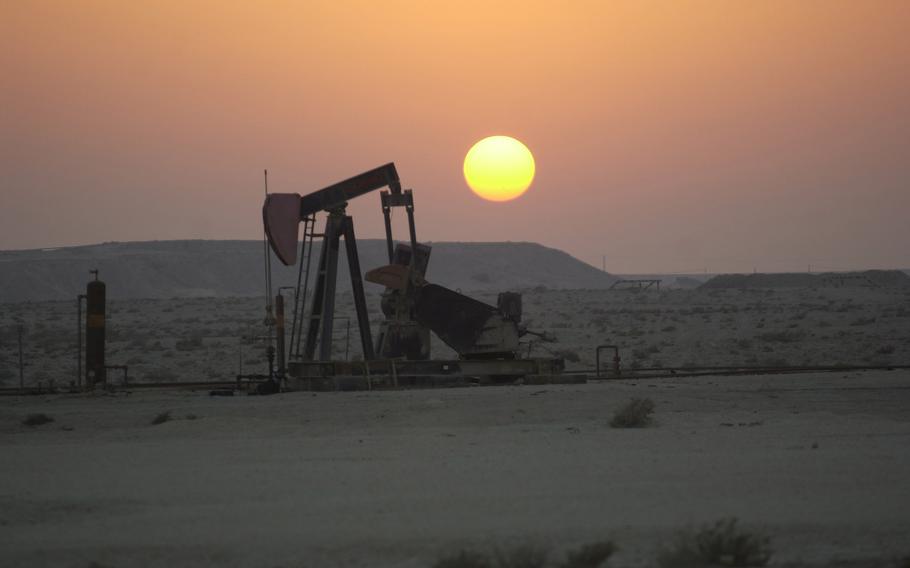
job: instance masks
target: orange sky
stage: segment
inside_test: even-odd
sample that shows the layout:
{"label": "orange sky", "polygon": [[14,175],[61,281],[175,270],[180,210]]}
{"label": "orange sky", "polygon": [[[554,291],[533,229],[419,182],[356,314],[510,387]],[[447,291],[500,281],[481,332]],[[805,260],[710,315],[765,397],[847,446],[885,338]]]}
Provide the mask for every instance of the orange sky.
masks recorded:
{"label": "orange sky", "polygon": [[[271,190],[305,193],[388,161],[395,161],[406,186],[415,189],[418,237],[424,240],[529,240],[561,248],[599,267],[602,254],[613,272],[765,271],[910,266],[910,2],[840,1],[692,2],[224,2],[100,2],[7,0],[0,5],[0,171],[0,250],[121,240],[260,237],[261,169],[269,167]],[[537,180],[526,195],[510,203],[484,203],[465,186],[460,172],[464,154],[476,140],[491,134],[513,135],[528,144],[537,159]],[[360,237],[381,236],[379,197],[364,197],[351,205]]]}

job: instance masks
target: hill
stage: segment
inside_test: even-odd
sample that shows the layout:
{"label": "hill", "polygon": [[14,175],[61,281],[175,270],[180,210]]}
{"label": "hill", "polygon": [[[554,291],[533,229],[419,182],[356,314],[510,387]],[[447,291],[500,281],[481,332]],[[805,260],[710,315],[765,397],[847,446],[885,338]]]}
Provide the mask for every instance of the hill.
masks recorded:
{"label": "hill", "polygon": [[[259,241],[186,240],[181,241],[116,242],[85,246],[15,251],[0,251],[0,302],[52,300],[71,300],[84,291],[90,269],[98,268],[112,298],[148,298],[253,296],[264,294],[263,243]],[[433,242],[427,278],[434,283],[467,290],[511,290],[541,286],[549,288],[606,288],[615,278],[559,250],[527,242],[483,243]],[[358,240],[362,271],[386,264],[385,241],[376,239]],[[273,258],[273,288],[296,283],[297,267],[285,267]],[[339,290],[350,289],[345,255],[342,250],[339,265]],[[314,243],[314,273],[320,243]],[[368,290],[379,290],[375,285],[367,284]]]}

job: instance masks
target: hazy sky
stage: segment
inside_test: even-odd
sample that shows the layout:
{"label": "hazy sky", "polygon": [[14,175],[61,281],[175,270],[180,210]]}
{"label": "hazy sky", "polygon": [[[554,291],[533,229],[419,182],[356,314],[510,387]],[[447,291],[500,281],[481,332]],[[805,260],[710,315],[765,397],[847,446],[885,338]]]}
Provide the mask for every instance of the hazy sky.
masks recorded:
{"label": "hazy sky", "polygon": [[[2,0],[0,18],[0,250],[112,241],[191,238],[259,238],[263,169],[270,169],[270,190],[305,193],[386,162],[395,161],[405,185],[415,190],[418,237],[422,240],[533,241],[560,248],[613,272],[765,271],[910,266],[910,1],[620,2],[259,2]],[[525,142],[537,158],[537,181],[523,197],[508,203],[483,202],[466,187],[461,170],[463,157],[474,141],[491,134],[513,135]],[[379,196],[374,193],[351,204],[359,237],[382,236]]]}

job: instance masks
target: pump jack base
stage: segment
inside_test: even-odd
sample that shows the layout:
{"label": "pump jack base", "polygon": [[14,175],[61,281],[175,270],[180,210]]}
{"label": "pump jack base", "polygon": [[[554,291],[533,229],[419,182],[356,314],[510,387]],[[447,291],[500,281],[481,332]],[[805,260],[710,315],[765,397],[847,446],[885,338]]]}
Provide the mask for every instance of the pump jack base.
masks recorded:
{"label": "pump jack base", "polygon": [[528,384],[565,384],[586,382],[586,377],[563,375],[564,360],[556,358],[535,358],[531,359],[455,360],[427,360],[421,361],[386,359],[368,361],[293,361],[288,364],[288,386],[290,390],[318,391],[391,389],[398,388],[446,387],[481,385]]}

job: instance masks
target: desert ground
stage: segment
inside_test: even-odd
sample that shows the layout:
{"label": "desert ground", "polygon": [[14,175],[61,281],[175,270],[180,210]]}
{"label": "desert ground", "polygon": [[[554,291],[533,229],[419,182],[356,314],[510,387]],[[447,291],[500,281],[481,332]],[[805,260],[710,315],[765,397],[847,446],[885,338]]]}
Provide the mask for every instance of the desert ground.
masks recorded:
{"label": "desert ground", "polygon": [[[534,356],[565,356],[569,369],[593,370],[597,345],[618,344],[624,369],[726,365],[771,366],[810,365],[864,365],[881,366],[910,364],[910,287],[835,287],[756,289],[676,289],[641,292],[610,290],[553,290],[541,287],[523,290],[524,323],[532,330],[548,333],[556,342],[544,342],[528,334],[522,349]],[[266,372],[264,306],[262,298],[176,298],[172,299],[112,300],[108,302],[108,364],[128,366],[130,379],[136,382],[232,380],[238,373]],[[76,379],[76,306],[74,302],[25,302],[0,305],[0,387],[18,386],[17,320],[24,324],[25,386],[50,385],[64,386]],[[334,348],[336,358],[358,358],[360,354],[351,294],[339,294]],[[380,317],[378,287],[369,284],[367,301],[376,334]],[[446,345],[434,337],[433,356],[454,357]],[[495,291],[464,291],[471,296],[495,304]]]}
{"label": "desert ground", "polygon": [[[910,553],[910,372],[897,370],[789,375],[606,381],[577,385],[513,386],[346,393],[289,393],[266,397],[211,397],[205,392],[182,391],[6,397],[0,405],[0,566],[427,566],[459,550],[487,550],[533,543],[558,560],[568,547],[608,539],[619,547],[608,566],[653,566],[660,548],[670,546],[681,530],[736,516],[745,529],[769,536],[774,566],[895,566]],[[633,429],[610,428],[608,421],[616,409],[636,396],[649,398],[657,405],[652,426]],[[39,426],[22,425],[24,416],[44,412],[55,421]],[[164,411],[172,420],[151,424]]]}
{"label": "desert ground", "polygon": [[[619,344],[625,379],[574,385],[512,386],[346,393],[288,393],[267,397],[212,397],[202,391],[117,388],[112,393],[0,396],[0,566],[427,566],[463,550],[486,552],[536,546],[555,561],[584,543],[610,541],[618,546],[609,566],[649,566],[683,534],[720,519],[737,518],[743,531],[770,537],[771,566],[904,566],[910,551],[910,370],[900,367],[910,364],[910,291],[902,287],[652,290],[555,290],[540,287],[524,290],[524,323],[557,339],[550,343],[527,337],[530,355],[565,357],[569,370],[590,371],[597,344]],[[237,374],[265,371],[263,301],[256,298],[176,298],[108,302],[108,364],[128,364],[131,382],[232,380]],[[19,383],[15,321],[24,324],[25,386],[63,387],[73,380],[76,357],[75,302],[4,303],[0,342],[0,377],[7,394]],[[631,379],[639,369],[712,365],[778,366],[801,365],[845,366],[835,373]],[[357,344],[350,295],[341,293],[334,345],[337,357],[359,358]],[[609,426],[614,412],[635,397],[655,403],[654,423],[645,428],[619,429]],[[378,291],[369,289],[371,319],[379,322]],[[23,420],[42,413],[54,421],[29,427]],[[467,293],[495,304],[493,291]],[[434,355],[453,355],[437,340]],[[857,364],[882,370],[848,370]]]}

